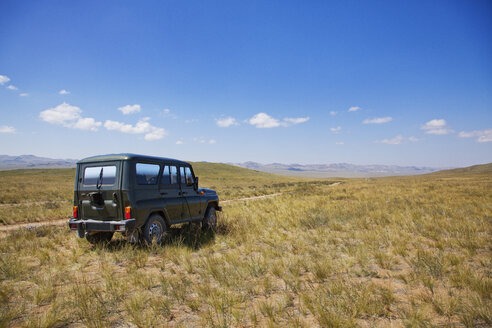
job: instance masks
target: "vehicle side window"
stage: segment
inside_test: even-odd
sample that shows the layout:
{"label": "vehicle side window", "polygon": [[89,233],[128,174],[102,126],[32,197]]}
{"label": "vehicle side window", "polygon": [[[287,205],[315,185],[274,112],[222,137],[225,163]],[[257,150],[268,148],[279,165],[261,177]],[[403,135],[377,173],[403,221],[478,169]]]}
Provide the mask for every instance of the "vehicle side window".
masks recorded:
{"label": "vehicle side window", "polygon": [[192,173],[190,168],[189,167],[185,167],[186,184],[193,184],[194,182],[193,174]]}
{"label": "vehicle side window", "polygon": [[184,169],[185,169],[184,167],[180,167],[180,182],[182,185],[186,184],[185,175]]}
{"label": "vehicle side window", "polygon": [[161,184],[170,184],[171,182],[171,177],[170,173],[169,166],[165,165],[163,171],[161,178]]}
{"label": "vehicle side window", "polygon": [[175,166],[170,166],[170,172],[171,184],[178,184],[178,180],[177,167]]}
{"label": "vehicle side window", "polygon": [[137,162],[136,167],[137,183],[141,185],[152,185],[157,183],[157,179],[159,174],[160,166],[156,164],[138,163]]}

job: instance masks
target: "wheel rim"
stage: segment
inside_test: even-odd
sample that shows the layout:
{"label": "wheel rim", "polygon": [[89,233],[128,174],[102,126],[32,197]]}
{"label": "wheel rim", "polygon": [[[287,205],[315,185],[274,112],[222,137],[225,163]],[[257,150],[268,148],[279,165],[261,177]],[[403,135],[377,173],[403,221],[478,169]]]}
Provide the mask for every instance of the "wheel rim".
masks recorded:
{"label": "wheel rim", "polygon": [[152,243],[159,243],[162,237],[162,226],[157,222],[155,222],[151,224],[149,228],[149,233],[150,239]]}
{"label": "wheel rim", "polygon": [[215,227],[217,220],[216,214],[215,213],[211,215],[209,215],[209,217],[208,224],[210,228],[215,228]]}

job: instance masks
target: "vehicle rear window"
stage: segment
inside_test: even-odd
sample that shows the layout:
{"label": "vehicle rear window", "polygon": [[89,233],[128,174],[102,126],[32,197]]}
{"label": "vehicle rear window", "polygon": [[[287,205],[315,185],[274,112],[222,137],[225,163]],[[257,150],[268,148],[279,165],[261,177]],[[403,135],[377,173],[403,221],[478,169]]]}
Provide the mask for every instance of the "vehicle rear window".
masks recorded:
{"label": "vehicle rear window", "polygon": [[[95,185],[99,183],[102,185],[113,185],[116,180],[116,166],[112,165],[113,166],[103,166],[87,167],[84,169],[83,182],[84,185]],[[102,177],[102,181],[98,180]]]}
{"label": "vehicle rear window", "polygon": [[159,174],[160,166],[157,164],[137,163],[136,166],[137,183],[143,185],[152,185],[157,183],[157,179]]}

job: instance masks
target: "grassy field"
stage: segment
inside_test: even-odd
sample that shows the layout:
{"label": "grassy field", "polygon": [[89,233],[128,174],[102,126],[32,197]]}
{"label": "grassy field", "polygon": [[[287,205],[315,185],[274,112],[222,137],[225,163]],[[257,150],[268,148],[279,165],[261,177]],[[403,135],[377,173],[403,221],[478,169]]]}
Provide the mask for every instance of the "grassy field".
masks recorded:
{"label": "grassy field", "polygon": [[[0,238],[0,327],[102,327],[113,326],[136,327],[185,327],[196,326],[219,327],[433,327],[488,327],[492,325],[492,176],[491,170],[439,173],[424,176],[343,180],[341,184],[330,186],[328,181],[316,183],[246,171],[243,178],[220,167],[211,175],[197,168],[203,185],[214,186],[232,198],[281,190],[287,191],[274,198],[225,204],[216,234],[203,233],[195,225],[173,228],[165,245],[157,247],[132,246],[116,236],[111,243],[94,247],[82,239],[78,239],[64,227],[48,227],[4,233]],[[70,192],[72,179],[60,189]],[[32,202],[35,189],[23,199]],[[0,175],[0,183],[8,185]],[[58,195],[55,187],[50,194]]]}
{"label": "grassy field", "polygon": [[[26,222],[36,222],[67,217],[71,214],[73,202],[73,196],[75,169],[33,169],[24,170],[0,171],[0,225],[5,225]],[[221,200],[226,200],[244,197],[264,195],[271,193],[292,191],[307,183],[316,184],[321,182],[304,179],[283,177],[223,164],[198,162],[193,164],[195,173],[200,179],[200,186],[210,188],[218,191]],[[329,183],[336,180],[323,180],[323,183]]]}

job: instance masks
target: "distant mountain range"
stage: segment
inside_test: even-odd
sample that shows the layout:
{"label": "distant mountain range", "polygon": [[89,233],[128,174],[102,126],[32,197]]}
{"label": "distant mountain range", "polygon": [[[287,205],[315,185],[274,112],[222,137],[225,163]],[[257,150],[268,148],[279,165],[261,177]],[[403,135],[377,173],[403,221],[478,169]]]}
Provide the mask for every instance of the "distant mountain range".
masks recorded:
{"label": "distant mountain range", "polygon": [[[370,177],[400,175],[412,175],[429,173],[450,168],[439,168],[408,166],[382,165],[357,165],[345,163],[327,164],[314,164],[310,165],[274,163],[270,164],[263,164],[249,161],[242,163],[226,163],[228,164],[259,171],[270,173],[295,176],[316,177]],[[77,160],[73,159],[55,159],[35,156],[33,155],[22,155],[18,156],[0,155],[0,170],[42,168],[66,168],[75,167]]]}
{"label": "distant mountain range", "polygon": [[446,168],[438,168],[409,166],[383,165],[357,165],[345,163],[325,164],[309,164],[305,165],[297,164],[283,164],[279,163],[265,164],[254,162],[245,162],[243,163],[228,163],[233,165],[264,172],[286,175],[312,177],[368,177],[424,174],[438,171]]}
{"label": "distant mountain range", "polygon": [[71,159],[55,159],[49,158],[39,157],[32,155],[8,156],[10,155],[0,155],[0,170],[22,169],[41,168],[66,168],[75,167],[77,160]]}

